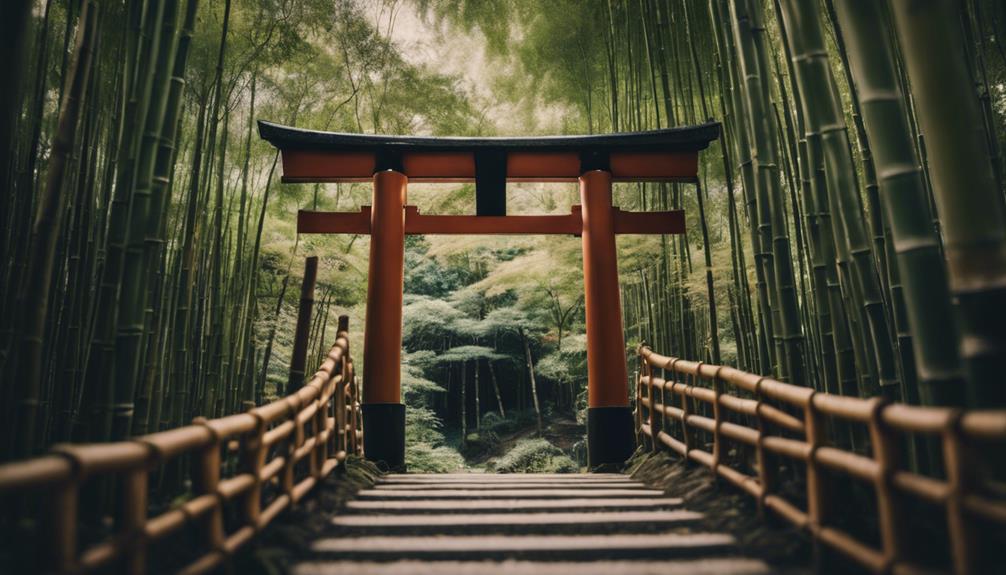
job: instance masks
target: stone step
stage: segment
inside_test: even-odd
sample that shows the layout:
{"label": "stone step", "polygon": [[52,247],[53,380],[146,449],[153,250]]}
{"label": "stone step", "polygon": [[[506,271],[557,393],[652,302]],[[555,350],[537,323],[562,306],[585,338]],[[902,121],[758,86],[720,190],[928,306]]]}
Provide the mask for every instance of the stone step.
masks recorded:
{"label": "stone step", "polygon": [[771,572],[762,561],[745,558],[717,558],[662,561],[531,562],[510,560],[497,562],[485,561],[399,561],[387,562],[315,561],[299,564],[293,570],[294,575],[413,575],[419,573],[434,573],[438,575],[614,575],[623,574],[646,575],[763,575]]}
{"label": "stone step", "polygon": [[384,476],[383,480],[445,480],[460,479],[466,481],[476,480],[481,481],[511,481],[516,478],[529,479],[566,479],[599,480],[608,481],[616,479],[631,479],[627,475],[616,473],[518,473],[509,474],[487,473],[469,473],[421,474],[389,474]]}
{"label": "stone step", "polygon": [[663,498],[571,499],[481,499],[466,502],[462,505],[451,499],[415,500],[354,500],[347,502],[346,510],[356,513],[404,514],[424,513],[452,513],[468,515],[481,512],[504,513],[516,513],[534,511],[583,511],[650,510],[665,510],[680,507],[683,502],[680,498]]}
{"label": "stone step", "polygon": [[646,511],[531,513],[492,513],[468,516],[456,514],[430,515],[353,515],[334,517],[331,522],[334,529],[345,535],[392,535],[411,534],[424,535],[447,534],[537,534],[582,533],[598,534],[609,533],[645,533],[682,527],[701,519],[703,514],[683,510],[667,511]]}
{"label": "stone step", "polygon": [[384,490],[413,490],[417,491],[426,490],[449,489],[482,490],[509,489],[542,489],[559,487],[569,489],[647,489],[644,483],[623,481],[617,482],[605,482],[561,483],[546,481],[535,481],[533,482],[458,482],[401,484],[397,483],[379,483],[374,486],[375,489]]}
{"label": "stone step", "polygon": [[465,474],[444,477],[433,475],[411,476],[406,475],[394,476],[387,476],[378,480],[379,484],[412,485],[466,483],[539,483],[562,484],[616,483],[620,482],[631,483],[638,482],[627,475],[596,476],[584,474],[572,474],[549,476],[526,474],[506,474],[498,475],[476,474]]}
{"label": "stone step", "polygon": [[551,488],[504,489],[448,489],[444,488],[425,490],[391,489],[367,489],[359,491],[357,495],[359,499],[452,499],[545,498],[614,498],[659,497],[663,496],[663,491],[648,489],[606,489],[557,487]]}
{"label": "stone step", "polygon": [[700,533],[694,534],[665,533],[661,534],[605,535],[531,535],[391,536],[336,537],[319,539],[312,544],[311,550],[318,555],[329,555],[340,560],[368,560],[385,561],[411,559],[436,560],[487,560],[522,559],[552,560],[629,559],[692,558],[728,552],[735,541],[733,537],[723,534]]}

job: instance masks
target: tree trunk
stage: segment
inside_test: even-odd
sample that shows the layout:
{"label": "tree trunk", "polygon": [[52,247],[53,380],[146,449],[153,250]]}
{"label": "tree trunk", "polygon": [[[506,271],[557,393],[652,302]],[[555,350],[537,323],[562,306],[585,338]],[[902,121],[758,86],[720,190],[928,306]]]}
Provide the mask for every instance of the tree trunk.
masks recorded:
{"label": "tree trunk", "polygon": [[477,431],[480,430],[480,422],[482,410],[481,405],[480,391],[479,386],[480,382],[479,373],[479,362],[476,358],[474,362],[474,385],[475,407],[476,407],[475,414],[475,427]]}
{"label": "tree trunk", "polygon": [[461,361],[460,393],[461,439],[462,448],[466,445],[467,439],[467,415],[466,394],[467,380],[466,376],[467,366],[467,361]]}
{"label": "tree trunk", "polygon": [[520,329],[519,332],[524,350],[525,354],[525,361],[531,387],[531,393],[536,416],[538,434],[542,434],[543,425],[534,370],[533,361],[528,339],[523,329]]}
{"label": "tree trunk", "polygon": [[304,382],[312,314],[314,301],[314,293],[317,276],[317,269],[318,259],[315,255],[305,259],[305,268],[301,291],[301,295],[293,348],[286,391],[286,395],[290,395],[300,389]]}
{"label": "tree trunk", "polygon": [[494,367],[492,361],[487,361],[494,390],[498,405],[498,407],[501,418],[506,418],[503,402]]}

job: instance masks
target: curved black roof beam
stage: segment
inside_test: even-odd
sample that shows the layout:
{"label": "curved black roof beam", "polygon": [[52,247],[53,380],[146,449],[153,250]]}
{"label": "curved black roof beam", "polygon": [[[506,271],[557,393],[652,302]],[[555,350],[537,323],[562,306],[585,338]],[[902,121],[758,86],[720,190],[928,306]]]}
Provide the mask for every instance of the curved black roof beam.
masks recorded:
{"label": "curved black roof beam", "polygon": [[356,134],[308,130],[259,121],[259,135],[283,152],[283,182],[318,182],[367,181],[378,171],[393,170],[405,174],[412,182],[476,182],[476,208],[479,215],[504,215],[506,211],[506,181],[575,181],[583,173],[593,170],[609,171],[614,181],[694,181],[697,176],[698,153],[719,137],[719,124],[712,122],[701,125],[639,132],[590,135],[523,137],[429,137]]}
{"label": "curved black roof beam", "polygon": [[511,151],[542,152],[595,151],[661,151],[668,152],[701,151],[719,137],[720,123],[713,122],[692,126],[647,131],[606,134],[562,136],[484,137],[436,137],[373,135],[308,130],[259,120],[259,136],[282,150],[347,151],[375,150],[387,147],[416,152],[464,152],[490,148]]}

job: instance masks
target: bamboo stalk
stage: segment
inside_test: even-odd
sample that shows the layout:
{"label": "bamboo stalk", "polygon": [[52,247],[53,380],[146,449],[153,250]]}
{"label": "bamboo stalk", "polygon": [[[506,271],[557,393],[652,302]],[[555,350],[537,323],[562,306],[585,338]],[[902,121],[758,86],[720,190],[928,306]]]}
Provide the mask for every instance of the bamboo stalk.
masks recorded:
{"label": "bamboo stalk", "polygon": [[891,231],[900,279],[904,282],[906,314],[914,337],[911,341],[921,388],[918,395],[922,403],[929,405],[964,405],[963,378],[958,355],[957,336],[944,264],[936,234],[931,226],[925,187],[915,150],[903,97],[900,90],[892,52],[884,26],[886,19],[881,7],[865,0],[835,3],[836,15],[848,42],[851,71],[859,89],[865,129],[875,148],[881,196]]}
{"label": "bamboo stalk", "polygon": [[1006,405],[1006,387],[1000,383],[1001,374],[1006,372],[1006,324],[1002,314],[1006,307],[1006,212],[987,152],[985,130],[978,104],[970,88],[960,27],[946,25],[957,18],[957,4],[949,0],[923,0],[911,3],[895,0],[893,14],[916,99],[920,125],[927,136],[934,194],[943,226],[950,293],[955,300],[961,335],[961,355],[969,382],[969,404],[985,407]]}
{"label": "bamboo stalk", "polygon": [[28,261],[28,271],[22,280],[20,312],[23,316],[19,337],[18,356],[19,374],[16,379],[21,385],[15,422],[8,438],[12,442],[11,455],[18,457],[30,455],[35,446],[39,405],[43,374],[43,340],[49,313],[49,295],[53,280],[56,244],[63,227],[64,197],[63,189],[68,160],[75,142],[80,113],[86,101],[97,23],[97,8],[88,0],[82,7],[80,17],[81,22],[66,80],[66,86],[43,195],[40,199],[32,230],[31,255]]}
{"label": "bamboo stalk", "polygon": [[747,106],[746,111],[751,125],[752,141],[757,172],[756,187],[756,209],[762,256],[773,315],[772,324],[779,329],[776,346],[778,355],[777,369],[781,378],[806,386],[804,348],[789,241],[785,219],[783,195],[779,184],[778,135],[770,110],[769,85],[765,78],[767,57],[765,43],[759,30],[763,30],[757,9],[751,3],[734,3],[731,7],[733,19],[733,31],[738,50],[738,64],[745,81],[742,85]]}
{"label": "bamboo stalk", "polygon": [[[865,229],[857,195],[856,176],[847,133],[834,79],[825,48],[818,7],[814,4],[792,0],[783,0],[780,5],[797,73],[797,79],[802,88],[800,95],[805,118],[808,138],[819,137],[825,154],[825,173],[828,193],[838,216],[838,226],[833,227],[840,261],[844,261],[846,252],[849,258],[848,276],[853,283],[851,292],[865,316],[864,326],[872,352],[871,356],[879,377],[880,392],[891,398],[898,397],[898,383],[889,328],[878,275]],[[869,394],[875,393],[871,385],[862,391]],[[860,342],[854,338],[854,345]]]}

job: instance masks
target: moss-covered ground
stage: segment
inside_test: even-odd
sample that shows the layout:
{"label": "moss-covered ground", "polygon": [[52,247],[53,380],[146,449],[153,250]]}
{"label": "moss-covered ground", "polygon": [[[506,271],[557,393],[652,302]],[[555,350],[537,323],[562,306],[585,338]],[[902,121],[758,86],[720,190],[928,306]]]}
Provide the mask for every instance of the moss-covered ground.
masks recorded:
{"label": "moss-covered ground", "polygon": [[808,536],[803,532],[769,516],[760,517],[754,500],[747,494],[721,480],[717,481],[707,467],[685,462],[664,452],[653,454],[639,449],[630,461],[627,471],[635,478],[653,487],[665,490],[668,496],[684,498],[686,509],[703,513],[704,517],[697,529],[708,532],[729,533],[737,539],[740,553],[744,556],[763,559],[784,575],[797,575],[813,572],[813,546]]}

